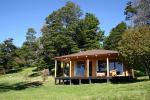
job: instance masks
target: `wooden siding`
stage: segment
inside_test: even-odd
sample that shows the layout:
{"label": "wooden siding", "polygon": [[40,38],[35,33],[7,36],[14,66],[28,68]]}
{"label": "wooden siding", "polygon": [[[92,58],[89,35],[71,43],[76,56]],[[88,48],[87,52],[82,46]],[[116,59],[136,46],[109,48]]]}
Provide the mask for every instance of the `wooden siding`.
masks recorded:
{"label": "wooden siding", "polygon": [[95,77],[96,77],[96,60],[91,60],[92,62],[92,76]]}

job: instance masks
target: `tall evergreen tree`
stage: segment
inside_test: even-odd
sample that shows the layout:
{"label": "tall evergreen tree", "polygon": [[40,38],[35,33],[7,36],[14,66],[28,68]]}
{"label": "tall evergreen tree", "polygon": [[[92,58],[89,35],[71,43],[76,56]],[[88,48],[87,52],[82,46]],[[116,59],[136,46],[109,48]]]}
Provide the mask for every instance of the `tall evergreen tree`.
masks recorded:
{"label": "tall evergreen tree", "polygon": [[15,45],[13,44],[13,40],[14,39],[10,38],[4,41],[4,42],[0,44],[0,66],[4,69],[4,73],[6,70],[12,69],[10,68],[17,67],[13,64],[15,64],[14,61],[14,54],[16,49],[17,49]]}
{"label": "tall evergreen tree", "polygon": [[36,58],[37,43],[36,42],[36,35],[35,37],[36,33],[35,30],[32,28],[28,28],[27,32],[26,33],[26,40],[23,44],[22,48],[20,49],[24,51],[23,55],[25,59],[27,65],[32,66],[32,64]]}
{"label": "tall evergreen tree", "polygon": [[117,50],[118,44],[118,43],[122,38],[122,34],[126,31],[127,27],[126,23],[122,22],[121,23],[116,26],[116,27],[111,30],[113,31],[111,31],[109,36],[105,38],[104,43],[103,42],[104,49],[111,50]]}
{"label": "tall evergreen tree", "polygon": [[104,36],[103,31],[100,30],[99,25],[99,21],[93,14],[87,13],[86,12],[85,18],[80,20],[77,27],[75,31],[75,33],[73,37],[74,40],[77,44],[79,48],[84,50],[93,49],[98,49],[102,46],[100,46],[100,42],[103,38]]}

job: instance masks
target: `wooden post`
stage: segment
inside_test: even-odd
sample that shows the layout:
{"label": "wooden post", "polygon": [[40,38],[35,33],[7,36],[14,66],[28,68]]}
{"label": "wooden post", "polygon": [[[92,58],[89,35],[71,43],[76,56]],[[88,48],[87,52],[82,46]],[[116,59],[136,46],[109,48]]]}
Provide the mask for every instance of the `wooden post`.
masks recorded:
{"label": "wooden post", "polygon": [[89,77],[89,84],[91,84],[91,77]]}
{"label": "wooden post", "polygon": [[87,59],[87,77],[89,77],[89,59]]}
{"label": "wooden post", "polygon": [[55,60],[55,77],[56,79],[57,75],[56,73],[57,73],[56,69],[57,71],[57,60]]}
{"label": "wooden post", "polygon": [[63,75],[61,76],[64,76],[64,63],[65,62],[61,61],[61,67],[63,71]]}
{"label": "wooden post", "polygon": [[79,83],[81,86],[81,79],[79,79]]}
{"label": "wooden post", "polygon": [[109,61],[108,56],[106,60],[107,60],[107,82],[109,82]]}
{"label": "wooden post", "polygon": [[72,82],[71,77],[71,65],[72,63],[70,59],[70,86]]}
{"label": "wooden post", "polygon": [[98,61],[97,59],[95,63],[96,63],[95,71],[96,73],[95,73],[97,77],[97,72],[98,66]]}
{"label": "wooden post", "polygon": [[71,60],[70,62],[70,79],[71,77]]}
{"label": "wooden post", "polygon": [[133,80],[135,78],[134,71],[133,67],[131,70],[132,70],[132,74]]}
{"label": "wooden post", "polygon": [[70,86],[72,82],[71,81],[72,81],[70,77],[70,84]]}

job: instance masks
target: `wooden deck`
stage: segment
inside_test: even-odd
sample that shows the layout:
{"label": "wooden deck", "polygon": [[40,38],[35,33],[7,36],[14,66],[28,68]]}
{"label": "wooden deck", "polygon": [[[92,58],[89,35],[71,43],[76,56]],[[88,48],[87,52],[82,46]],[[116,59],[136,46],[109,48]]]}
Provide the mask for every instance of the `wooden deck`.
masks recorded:
{"label": "wooden deck", "polygon": [[101,81],[102,80],[108,82],[111,80],[117,80],[124,79],[122,80],[127,79],[131,79],[131,77],[127,76],[121,76],[111,77],[113,76],[108,77],[104,76],[105,77],[56,77],[55,80],[55,84],[70,84],[71,86],[72,83],[76,83],[81,84],[83,82],[89,83],[90,84],[96,81]]}

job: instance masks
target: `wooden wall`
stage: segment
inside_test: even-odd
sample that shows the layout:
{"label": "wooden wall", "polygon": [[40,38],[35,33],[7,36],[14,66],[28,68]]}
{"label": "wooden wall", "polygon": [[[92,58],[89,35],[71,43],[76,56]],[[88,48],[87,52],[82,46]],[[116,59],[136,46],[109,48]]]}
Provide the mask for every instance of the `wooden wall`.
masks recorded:
{"label": "wooden wall", "polygon": [[[88,61],[92,62],[92,77],[96,77],[96,63],[97,59],[91,59]],[[74,68],[75,70],[74,66],[75,68],[75,63],[78,61],[84,61],[82,60],[72,60],[71,63],[71,77],[74,77]],[[126,76],[130,76],[131,74],[130,75],[130,70],[125,64],[123,70],[124,68],[123,72],[123,75]],[[85,71],[84,76],[87,77],[87,62],[85,58],[84,62],[85,60]],[[110,59],[110,61],[111,61],[111,60]]]}

